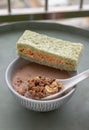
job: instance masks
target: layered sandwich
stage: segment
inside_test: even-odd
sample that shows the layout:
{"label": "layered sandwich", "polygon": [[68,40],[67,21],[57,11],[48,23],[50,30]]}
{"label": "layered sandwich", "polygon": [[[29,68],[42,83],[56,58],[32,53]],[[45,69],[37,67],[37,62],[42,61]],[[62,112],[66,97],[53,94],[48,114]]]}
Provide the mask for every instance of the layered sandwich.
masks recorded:
{"label": "layered sandwich", "polygon": [[79,43],[74,43],[69,41],[65,41],[60,39],[54,38],[46,35],[40,34],[36,32],[28,30],[26,30],[20,38],[17,43],[17,54],[21,57],[27,60],[38,63],[44,65],[56,68],[61,70],[76,71],[83,48],[83,44]]}

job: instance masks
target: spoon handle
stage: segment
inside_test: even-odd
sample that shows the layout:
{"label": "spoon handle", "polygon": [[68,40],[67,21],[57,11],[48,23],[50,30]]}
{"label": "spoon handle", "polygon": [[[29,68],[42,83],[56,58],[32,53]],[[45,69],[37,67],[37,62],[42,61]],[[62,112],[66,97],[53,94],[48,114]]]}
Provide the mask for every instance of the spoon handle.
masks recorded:
{"label": "spoon handle", "polygon": [[[55,95],[55,96],[59,96],[63,93],[67,91],[67,90],[72,88],[81,81],[89,77],[89,69],[79,74],[78,75],[71,78],[67,79],[65,83],[63,83],[64,87],[66,85],[65,89],[63,89],[60,93],[56,94]],[[69,81],[69,82],[68,83],[68,81]]]}
{"label": "spoon handle", "polygon": [[[81,81],[89,77],[89,69],[79,74],[78,75],[71,78],[64,80],[66,81],[61,80],[62,83],[63,81],[63,85],[66,87],[64,89],[57,93],[53,95],[43,98],[43,100],[53,99],[54,98],[58,97],[63,93],[67,91],[67,90],[72,88]],[[60,82],[60,80],[58,81]]]}
{"label": "spoon handle", "polygon": [[[67,84],[66,82],[65,85],[66,83],[66,88],[71,88],[72,87],[77,84],[81,81],[89,77],[89,69],[81,73],[76,76],[75,76],[67,80]],[[69,83],[68,81],[69,80]],[[69,87],[67,87],[67,86],[68,86]]]}

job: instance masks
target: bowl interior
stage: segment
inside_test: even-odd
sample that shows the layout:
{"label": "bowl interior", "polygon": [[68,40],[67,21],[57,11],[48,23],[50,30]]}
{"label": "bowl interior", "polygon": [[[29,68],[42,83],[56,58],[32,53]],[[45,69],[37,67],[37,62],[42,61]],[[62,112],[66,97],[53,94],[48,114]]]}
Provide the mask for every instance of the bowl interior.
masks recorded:
{"label": "bowl interior", "polygon": [[[33,100],[36,101],[33,99],[27,99],[27,98],[22,96],[16,92],[12,86],[12,79],[13,75],[17,69],[18,70],[21,66],[28,65],[30,62],[26,60],[22,59],[24,58],[17,57],[19,58],[14,59],[9,65],[7,68],[6,73],[6,81],[8,86],[11,91],[13,91],[13,93],[14,93],[18,96],[20,96],[25,99],[29,100]],[[75,88],[71,90],[70,91],[65,93],[65,94],[62,95],[62,97],[60,97],[60,100],[67,97],[69,95],[75,91]],[[68,72],[70,76],[71,77],[77,74],[77,72]],[[36,100],[37,102],[41,101],[39,102],[44,102],[41,100]],[[56,100],[58,99],[54,99],[52,100]],[[50,101],[45,101],[48,102]]]}

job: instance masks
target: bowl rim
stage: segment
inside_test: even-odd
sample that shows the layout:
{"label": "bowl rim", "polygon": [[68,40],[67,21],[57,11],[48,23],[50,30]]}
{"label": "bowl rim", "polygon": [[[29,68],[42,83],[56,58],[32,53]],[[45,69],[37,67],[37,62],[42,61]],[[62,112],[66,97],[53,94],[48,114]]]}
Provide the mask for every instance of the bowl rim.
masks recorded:
{"label": "bowl rim", "polygon": [[55,99],[47,100],[39,100],[28,98],[19,94],[19,93],[15,91],[15,90],[11,84],[11,82],[9,82],[8,78],[8,74],[10,70],[10,69],[16,61],[20,59],[19,55],[18,57],[16,57],[12,62],[11,60],[11,64],[10,62],[6,69],[5,74],[5,78],[7,85],[7,86],[11,92],[12,92],[18,97],[29,102],[30,101],[36,103],[44,103],[42,104],[47,103],[48,103],[52,102],[50,103],[54,102],[59,101],[66,98],[73,93],[76,89],[77,88],[74,88],[66,94],[63,96]]}

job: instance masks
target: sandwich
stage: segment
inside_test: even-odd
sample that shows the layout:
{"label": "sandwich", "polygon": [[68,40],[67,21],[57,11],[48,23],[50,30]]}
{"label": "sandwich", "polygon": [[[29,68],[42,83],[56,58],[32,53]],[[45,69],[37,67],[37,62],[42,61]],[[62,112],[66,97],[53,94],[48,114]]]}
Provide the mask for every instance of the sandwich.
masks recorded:
{"label": "sandwich", "polygon": [[26,30],[19,39],[16,44],[17,48],[17,54],[21,57],[27,60],[40,64],[55,68],[62,70],[72,71],[76,71],[80,60],[80,57],[82,53],[83,48],[83,44],[79,43],[76,43],[68,41],[63,41],[65,40],[55,38],[45,35],[32,31],[28,30]]}

